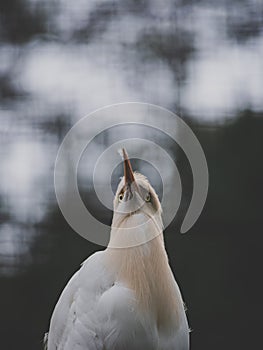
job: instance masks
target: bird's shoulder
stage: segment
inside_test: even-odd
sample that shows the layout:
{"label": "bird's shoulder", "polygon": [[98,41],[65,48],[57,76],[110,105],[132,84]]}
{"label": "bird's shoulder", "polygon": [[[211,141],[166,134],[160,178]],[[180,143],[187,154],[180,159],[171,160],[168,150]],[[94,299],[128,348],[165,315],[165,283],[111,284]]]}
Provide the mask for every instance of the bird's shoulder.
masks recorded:
{"label": "bird's shoulder", "polygon": [[107,262],[105,258],[105,251],[101,251],[95,253],[83,262],[79,271],[78,276],[78,286],[83,293],[87,296],[92,297],[92,294],[96,299],[107,290],[114,284],[115,280],[115,275],[107,265]]}
{"label": "bird's shoulder", "polygon": [[[78,327],[78,331],[84,326],[87,328],[91,338],[96,339],[96,333],[93,325],[83,319],[88,315],[88,320],[93,320],[94,309],[96,305],[96,301],[105,290],[107,290],[112,283],[112,277],[107,273],[104,261],[104,252],[102,251],[93,254],[82,263],[80,268],[71,278],[62,292],[54,309],[50,323],[50,328],[48,336],[48,350],[56,349],[56,346],[67,343],[69,338],[69,334],[74,332],[75,327]],[[72,339],[75,338],[73,334]],[[86,337],[88,335],[86,331]]]}

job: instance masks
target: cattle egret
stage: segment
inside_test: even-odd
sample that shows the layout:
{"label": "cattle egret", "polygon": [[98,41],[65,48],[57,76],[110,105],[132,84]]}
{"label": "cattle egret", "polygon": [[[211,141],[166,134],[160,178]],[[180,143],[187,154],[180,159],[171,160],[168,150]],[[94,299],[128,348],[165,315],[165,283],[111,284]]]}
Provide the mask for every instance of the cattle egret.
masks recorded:
{"label": "cattle egret", "polygon": [[161,206],[156,193],[144,175],[133,172],[127,152],[123,149],[124,175],[119,184],[114,201],[114,212],[109,245],[104,251],[96,252],[85,261],[80,269],[70,280],[61,295],[56,305],[51,319],[49,332],[45,337],[46,349],[51,350],[183,350],[189,349],[189,330],[183,302],[180,292],[169,265],[164,245],[162,229]]}

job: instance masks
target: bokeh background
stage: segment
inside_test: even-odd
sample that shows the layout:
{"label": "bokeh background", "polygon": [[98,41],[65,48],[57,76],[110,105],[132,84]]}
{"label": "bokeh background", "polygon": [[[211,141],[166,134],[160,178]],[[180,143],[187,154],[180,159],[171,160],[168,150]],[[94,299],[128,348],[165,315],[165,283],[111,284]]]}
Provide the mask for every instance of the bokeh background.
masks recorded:
{"label": "bokeh background", "polygon": [[[193,331],[191,335],[192,350],[253,349],[261,347],[263,326],[262,311],[262,248],[263,108],[263,2],[259,0],[199,1],[149,0],[2,0],[0,6],[0,292],[0,320],[1,350],[37,350],[42,348],[42,339],[54,306],[66,282],[87,256],[101,248],[83,239],[69,227],[59,210],[54,193],[53,178],[54,164],[58,148],[70,127],[83,116],[97,108],[114,103],[128,101],[139,101],[157,104],[170,109],[179,115],[192,127],[206,154],[210,175],[210,185],[207,203],[199,220],[186,235],[179,234],[180,225],[191,196],[192,182],[190,166],[179,148],[161,135],[142,130],[132,129],[133,136],[138,132],[160,143],[175,160],[183,181],[183,200],[176,218],[166,231],[165,238],[171,265],[181,287],[188,309],[189,322]],[[100,220],[110,223],[112,213],[95,200],[90,173],[80,165],[80,189],[85,202]],[[99,136],[85,154],[86,161],[92,163],[97,155],[113,140],[131,134],[131,129],[114,129]],[[153,173],[150,167],[134,159],[133,167]],[[157,192],[162,190],[157,175],[156,182]],[[120,176],[120,166],[114,174]]]}

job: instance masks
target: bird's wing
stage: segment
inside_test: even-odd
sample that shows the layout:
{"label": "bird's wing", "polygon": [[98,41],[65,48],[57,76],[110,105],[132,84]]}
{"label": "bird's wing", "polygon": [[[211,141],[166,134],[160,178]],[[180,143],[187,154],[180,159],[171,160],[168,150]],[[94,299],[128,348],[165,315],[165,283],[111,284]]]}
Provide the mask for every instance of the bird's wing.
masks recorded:
{"label": "bird's wing", "polygon": [[97,252],[87,259],[79,271],[75,273],[66,286],[61,295],[55,307],[51,320],[47,343],[47,350],[80,350],[87,349],[87,343],[89,350],[102,350],[103,346],[97,334],[96,330],[97,326],[92,321],[95,301],[97,297],[105,287],[105,284],[110,283],[103,269],[101,263],[103,252]]}
{"label": "bird's wing", "polygon": [[96,307],[97,313],[100,317],[101,331],[101,335],[106,349],[113,350],[121,349],[130,350],[142,350],[149,349],[154,350],[158,349],[158,334],[154,323],[149,315],[145,315],[142,310],[139,310],[135,295],[132,290],[127,287],[123,283],[117,282],[103,293],[99,299]]}
{"label": "bird's wing", "polygon": [[[168,345],[160,346],[161,344],[154,316],[149,313],[143,312],[138,305],[134,292],[125,285],[117,280],[115,275],[110,274],[111,269],[106,265],[104,257],[104,252],[99,252],[94,254],[86,260],[81,268],[71,279],[65,288],[60,297],[55,308],[51,319],[47,350],[116,350],[123,349],[128,350],[132,349],[141,350],[149,349],[153,350],[162,349],[170,349],[175,342],[172,338]],[[185,349],[183,346],[178,348]]]}
{"label": "bird's wing", "polygon": [[109,269],[104,262],[104,253],[100,252],[94,254],[85,261],[80,269],[71,279],[63,291],[56,305],[51,319],[47,345],[47,350],[102,350],[107,349],[111,350],[122,349],[155,349],[156,336],[153,332],[154,327],[149,321],[145,321],[140,315],[136,306],[136,301],[133,292],[123,284],[116,281],[116,276],[111,274]]}

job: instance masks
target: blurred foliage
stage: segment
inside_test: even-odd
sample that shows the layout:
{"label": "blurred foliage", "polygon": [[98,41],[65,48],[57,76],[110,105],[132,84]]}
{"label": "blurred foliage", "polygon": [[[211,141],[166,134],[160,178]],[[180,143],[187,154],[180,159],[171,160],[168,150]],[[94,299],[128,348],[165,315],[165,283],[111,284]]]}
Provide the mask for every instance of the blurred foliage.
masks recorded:
{"label": "blurred foliage", "polygon": [[8,1],[2,1],[0,7],[0,17],[1,31],[0,37],[1,41],[6,42],[11,42],[20,44],[26,42],[30,39],[35,35],[42,34],[46,31],[45,23],[46,23],[44,2],[39,2],[34,8],[30,6],[30,2],[26,3],[22,0],[12,0]]}
{"label": "blurred foliage", "polygon": [[[263,149],[263,141],[262,137],[263,123],[262,115],[258,115],[246,110],[236,119],[223,126],[201,126],[193,123],[193,128],[204,149],[208,161],[210,176],[210,185],[208,198],[204,211],[196,225],[185,235],[179,235],[180,218],[166,229],[166,243],[171,265],[174,269],[189,309],[190,324],[194,331],[192,335],[192,349],[243,349],[256,346],[258,340],[256,336],[251,339],[250,334],[243,332],[248,328],[253,317],[254,330],[259,332],[261,322],[260,315],[255,312],[259,290],[252,287],[258,280],[262,220],[262,189],[263,167],[260,153]],[[26,350],[41,349],[41,337],[47,329],[52,310],[61,291],[70,277],[86,257],[101,248],[84,240],[71,230],[55,205],[43,223],[36,225],[37,234],[29,253],[31,264],[17,274],[10,276],[1,276],[1,338],[7,349],[20,349],[22,344]],[[182,207],[177,217],[183,217]],[[17,265],[23,266],[23,261],[17,261]],[[189,183],[186,188],[191,188],[189,176]]]}
{"label": "blurred foliage", "polygon": [[[261,266],[262,229],[263,165],[262,161],[263,141],[263,111],[245,108],[226,116],[219,122],[201,122],[182,112],[184,120],[192,127],[206,154],[210,177],[210,184],[207,202],[201,217],[189,233],[180,236],[179,227],[191,198],[192,178],[188,160],[170,140],[164,145],[177,160],[183,183],[183,200],[176,219],[166,230],[166,243],[171,265],[177,277],[189,310],[188,314],[192,333],[192,350],[252,349],[261,344],[262,318],[258,308],[262,295],[260,286]],[[186,64],[197,56],[195,28],[184,26],[184,12],[194,11],[195,6],[216,6],[213,1],[170,1],[173,12],[169,14],[169,26],[163,30],[161,24],[165,23],[165,15],[156,16],[163,8],[152,12],[151,1],[102,1],[88,13],[87,18],[66,34],[60,29],[51,14],[60,12],[61,1],[32,1],[12,0],[0,2],[0,39],[3,45],[14,45],[14,60],[7,69],[0,69],[1,132],[1,141],[7,138],[11,149],[14,137],[25,137],[44,140],[47,146],[51,139],[57,147],[72,124],[70,117],[72,110],[55,110],[51,115],[52,106],[44,105],[44,113],[37,103],[16,81],[18,68],[24,70],[20,55],[28,53],[29,45],[39,39],[41,44],[62,42],[88,44],[97,37],[100,42],[103,33],[107,32],[109,23],[125,14],[135,15],[139,22],[150,18],[150,25],[145,29],[131,43],[121,42],[123,64],[135,49],[137,59],[133,64],[140,67],[147,62],[156,60],[169,65],[177,83],[185,83],[187,75]],[[43,334],[48,330],[49,319],[56,301],[67,281],[83,260],[95,251],[102,248],[84,240],[70,229],[59,210],[52,195],[47,191],[47,214],[38,222],[19,223],[4,195],[0,192],[0,228],[12,222],[20,232],[28,232],[28,236],[17,239],[19,244],[27,246],[28,251],[24,254],[9,256],[0,255],[1,315],[0,322],[1,348],[11,350],[21,349],[30,350],[41,350]],[[245,42],[262,34],[262,4],[256,1],[232,1],[226,4],[227,14],[225,25],[218,30],[225,31],[232,42]],[[110,222],[111,213],[98,205],[95,209],[104,222]],[[5,116],[7,109],[21,101],[25,103],[14,110],[14,121]],[[84,188],[82,194],[88,206],[94,201],[93,193]],[[180,101],[174,96],[174,107],[181,110]],[[54,149],[46,148],[47,152],[55,159]],[[106,54],[113,43],[106,40]],[[34,233],[29,245],[27,240],[32,230]],[[0,161],[5,155],[4,150],[0,148]],[[33,103],[26,109],[26,102],[31,99]],[[51,184],[54,179],[43,179]],[[69,15],[61,21],[70,21]],[[40,182],[39,186],[46,186],[46,182]],[[93,56],[94,61],[100,57]]]}

